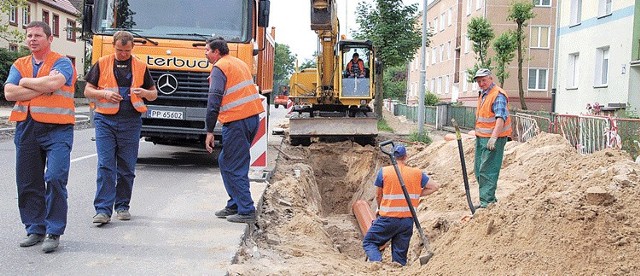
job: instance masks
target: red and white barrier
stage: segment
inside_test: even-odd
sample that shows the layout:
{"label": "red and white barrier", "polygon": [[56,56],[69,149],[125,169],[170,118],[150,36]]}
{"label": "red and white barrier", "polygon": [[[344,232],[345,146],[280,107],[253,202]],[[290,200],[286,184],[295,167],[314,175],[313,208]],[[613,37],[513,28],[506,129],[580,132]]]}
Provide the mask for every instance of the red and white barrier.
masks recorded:
{"label": "red and white barrier", "polygon": [[262,170],[266,169],[267,163],[267,143],[268,145],[267,137],[268,139],[267,130],[267,113],[266,111],[268,107],[266,101],[266,97],[260,95],[265,112],[261,113],[259,116],[260,119],[258,131],[254,139],[251,144],[250,153],[251,158],[250,161],[250,170]]}

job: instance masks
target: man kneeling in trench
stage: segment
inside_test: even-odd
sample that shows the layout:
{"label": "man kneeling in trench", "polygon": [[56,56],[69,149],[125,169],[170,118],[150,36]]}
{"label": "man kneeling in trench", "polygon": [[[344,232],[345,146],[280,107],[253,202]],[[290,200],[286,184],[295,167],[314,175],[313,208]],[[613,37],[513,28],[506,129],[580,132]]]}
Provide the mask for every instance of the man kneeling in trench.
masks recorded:
{"label": "man kneeling in trench", "polygon": [[[381,262],[382,256],[379,247],[391,240],[392,254],[392,261],[406,266],[409,245],[413,230],[413,219],[408,205],[403,193],[400,182],[393,166],[387,166],[380,169],[374,183],[377,188],[377,194],[376,198],[378,206],[377,218],[370,227],[363,240],[363,248],[370,262]],[[393,153],[396,160],[414,209],[418,207],[420,197],[432,194],[439,189],[439,185],[419,169],[410,167],[405,165],[406,156],[406,148],[402,145],[396,145]]]}

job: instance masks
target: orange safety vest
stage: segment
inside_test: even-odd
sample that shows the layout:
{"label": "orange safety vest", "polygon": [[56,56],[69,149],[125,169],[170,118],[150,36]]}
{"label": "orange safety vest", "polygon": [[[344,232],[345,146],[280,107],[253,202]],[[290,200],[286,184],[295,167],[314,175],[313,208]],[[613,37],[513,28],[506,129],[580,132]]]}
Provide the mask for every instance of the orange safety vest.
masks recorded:
{"label": "orange safety vest", "polygon": [[[507,100],[508,105],[508,98],[505,91],[495,85],[488,93],[482,101],[482,94],[478,98],[478,103],[476,111],[476,117],[475,132],[477,137],[491,137],[494,128],[496,124],[496,119],[495,114],[492,109],[492,106],[499,93],[503,94]],[[512,131],[511,124],[511,117],[507,116],[502,129],[499,133],[498,137],[506,137],[511,136]]]}
{"label": "orange safety vest", "polygon": [[[393,166],[387,166],[382,168],[383,188],[382,186],[383,192],[382,199],[379,208],[379,214],[382,216],[400,218],[412,217],[410,210],[405,197],[399,180]],[[398,165],[413,207],[417,208],[422,190],[421,184],[422,178],[422,171],[416,168],[409,167],[398,163]]]}
{"label": "orange safety vest", "polygon": [[[100,77],[98,83],[98,88],[119,93],[118,85],[114,73],[115,54],[112,54],[99,59],[98,63],[100,68]],[[143,86],[146,69],[146,64],[133,56],[131,58],[132,82],[130,88],[138,88]],[[93,99],[91,103],[95,105],[95,111],[102,114],[116,114],[119,109],[119,103],[112,103],[102,97],[100,100]],[[130,93],[130,97],[132,105],[138,112],[143,113],[147,112],[147,107],[141,97],[133,93]]]}
{"label": "orange safety vest", "polygon": [[254,84],[252,75],[248,67],[244,62],[237,58],[229,55],[225,55],[216,62],[215,66],[219,68],[225,75],[227,79],[226,85],[219,112],[218,119],[222,124],[247,118],[265,111],[262,102]]}
{"label": "orange safety vest", "polygon": [[[27,118],[27,114],[30,113],[33,119],[38,122],[56,124],[75,124],[75,111],[74,96],[76,76],[76,71],[73,67],[72,83],[68,87],[65,83],[59,90],[55,91],[50,95],[40,95],[30,100],[16,102],[9,118],[10,121],[23,121]],[[33,77],[33,72],[32,55],[17,59],[13,64],[20,73],[22,77]],[[55,52],[50,52],[47,55],[36,77],[41,77],[48,76],[53,66],[57,60],[65,57]]]}
{"label": "orange safety vest", "polygon": [[354,64],[353,60],[350,61],[348,65],[348,69],[349,73],[354,73],[354,67],[358,66],[357,67],[359,70],[358,74],[364,74],[364,62],[361,60],[363,59],[358,59],[356,64],[355,62]]}

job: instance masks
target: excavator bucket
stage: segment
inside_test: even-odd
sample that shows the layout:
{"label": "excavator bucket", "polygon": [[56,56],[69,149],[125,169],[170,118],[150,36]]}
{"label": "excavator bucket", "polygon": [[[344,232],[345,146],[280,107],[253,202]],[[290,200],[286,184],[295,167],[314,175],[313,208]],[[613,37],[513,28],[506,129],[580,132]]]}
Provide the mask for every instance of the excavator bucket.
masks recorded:
{"label": "excavator bucket", "polygon": [[300,117],[298,118],[290,118],[289,123],[289,136],[292,145],[309,145],[311,137],[335,137],[352,138],[362,144],[370,144],[378,134],[376,117]]}

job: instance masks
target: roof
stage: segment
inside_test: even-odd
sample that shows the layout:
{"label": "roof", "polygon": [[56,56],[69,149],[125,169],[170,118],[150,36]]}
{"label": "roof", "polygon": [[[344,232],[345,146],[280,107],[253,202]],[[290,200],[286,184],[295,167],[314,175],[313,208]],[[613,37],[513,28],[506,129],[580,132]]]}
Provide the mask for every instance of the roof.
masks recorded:
{"label": "roof", "polygon": [[44,4],[65,12],[75,15],[80,13],[78,9],[68,0],[40,0],[40,2]]}

